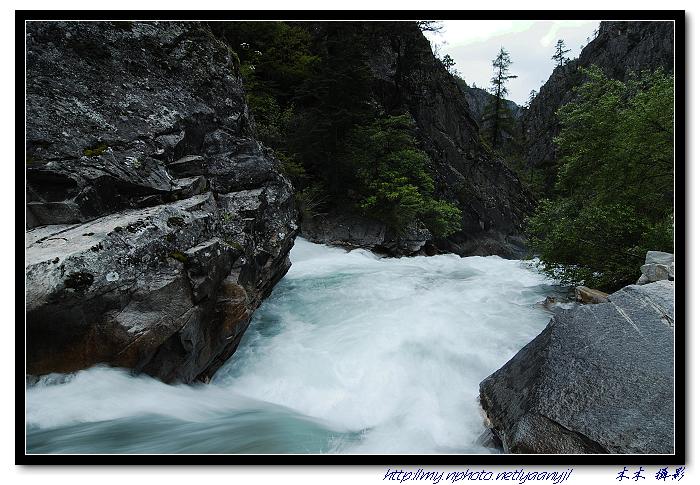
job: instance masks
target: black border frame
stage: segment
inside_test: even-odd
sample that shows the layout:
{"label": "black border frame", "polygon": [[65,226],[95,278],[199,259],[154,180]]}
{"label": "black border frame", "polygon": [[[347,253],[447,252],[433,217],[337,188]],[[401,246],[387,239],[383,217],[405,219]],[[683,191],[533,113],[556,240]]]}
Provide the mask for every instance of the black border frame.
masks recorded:
{"label": "black border frame", "polygon": [[[171,455],[143,454],[114,454],[106,455],[72,454],[50,455],[25,453],[25,319],[18,311],[25,306],[24,294],[16,291],[15,325],[15,465],[317,465],[384,465],[389,463],[423,465],[557,465],[681,465],[686,463],[687,436],[686,391],[689,383],[686,372],[687,329],[686,324],[687,287],[686,266],[686,163],[686,35],[684,10],[383,10],[136,10],[15,10],[15,127],[15,168],[24,167],[25,115],[25,22],[49,20],[233,20],[408,20],[429,19],[452,20],[564,20],[581,19],[638,20],[666,20],[675,22],[675,151],[674,155],[676,218],[676,280],[683,289],[676,294],[675,450],[673,454],[586,455],[458,454],[412,454],[341,455],[335,454],[299,455],[286,454],[218,455],[175,454]],[[16,170],[15,175],[15,238],[16,250],[15,259],[16,289],[24,288],[25,206],[25,183],[24,170]]]}

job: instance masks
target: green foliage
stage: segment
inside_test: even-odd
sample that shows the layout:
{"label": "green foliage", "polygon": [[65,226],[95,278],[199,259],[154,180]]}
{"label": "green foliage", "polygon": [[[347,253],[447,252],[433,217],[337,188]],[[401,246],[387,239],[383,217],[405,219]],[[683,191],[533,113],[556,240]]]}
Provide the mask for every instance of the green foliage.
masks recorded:
{"label": "green foliage", "polygon": [[555,52],[552,58],[557,64],[558,67],[560,67],[567,63],[570,60],[564,55],[572,50],[567,49],[563,39],[559,39],[556,44],[555,48]]}
{"label": "green foliage", "polygon": [[287,131],[293,115],[294,110],[294,106],[290,105],[285,108],[281,107],[278,102],[270,93],[248,93],[247,98],[248,104],[254,114],[258,137],[265,144],[272,147],[278,147],[283,146],[287,136]]}
{"label": "green foliage", "polygon": [[283,173],[288,177],[295,187],[301,187],[308,178],[304,165],[301,163],[297,154],[289,155],[281,151],[276,151],[275,155],[281,162]]}
{"label": "green foliage", "polygon": [[234,53],[234,63],[238,64],[245,83],[248,103],[253,113],[259,138],[266,144],[277,149],[283,147],[288,136],[287,131],[295,113],[294,99],[298,96],[298,89],[313,74],[320,59],[311,53],[311,38],[307,30],[301,26],[282,22],[215,22],[209,25],[213,32],[225,41]]}
{"label": "green foliage", "polygon": [[362,212],[384,222],[395,231],[400,233],[413,223],[422,222],[438,237],[450,235],[461,228],[461,212],[450,203],[433,199],[434,182],[428,171],[429,158],[426,153],[419,149],[414,134],[415,129],[412,118],[407,115],[381,117],[368,124],[356,127],[351,134],[344,162],[355,170],[356,190],[359,195],[358,206]]}
{"label": "green foliage", "polygon": [[584,71],[586,81],[576,90],[577,100],[560,108],[558,113],[562,128],[556,140],[560,155],[554,200],[542,200],[536,212],[528,221],[528,233],[532,247],[540,253],[543,269],[568,284],[583,283],[606,290],[614,290],[637,279],[647,250],[673,251],[673,78],[661,71],[643,73],[625,83],[607,78],[600,69],[594,67]]}
{"label": "green foliage", "polygon": [[431,233],[439,237],[445,237],[460,231],[462,227],[462,215],[461,210],[452,203],[442,200],[436,200],[428,197],[426,198],[421,218]]}

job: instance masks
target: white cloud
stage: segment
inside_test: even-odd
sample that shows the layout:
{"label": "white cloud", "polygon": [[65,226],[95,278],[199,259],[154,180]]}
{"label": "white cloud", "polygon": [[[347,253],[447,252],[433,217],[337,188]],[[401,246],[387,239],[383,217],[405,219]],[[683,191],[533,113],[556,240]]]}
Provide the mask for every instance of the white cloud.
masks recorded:
{"label": "white cloud", "polygon": [[540,39],[540,44],[544,47],[550,46],[554,46],[555,42],[558,38],[557,37],[558,32],[563,28],[570,27],[576,27],[585,26],[591,23],[591,21],[583,21],[577,20],[575,21],[553,21],[548,33]]}
{"label": "white cloud", "polygon": [[456,21],[443,21],[443,40],[455,47],[475,42],[486,41],[499,35],[527,30],[535,21],[509,21],[505,20],[489,21],[480,21],[458,20]]}

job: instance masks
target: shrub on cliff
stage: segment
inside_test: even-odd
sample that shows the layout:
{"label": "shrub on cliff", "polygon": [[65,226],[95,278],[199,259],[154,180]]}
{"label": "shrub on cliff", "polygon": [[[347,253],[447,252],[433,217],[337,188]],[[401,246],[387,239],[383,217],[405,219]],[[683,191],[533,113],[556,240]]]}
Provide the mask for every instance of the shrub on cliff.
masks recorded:
{"label": "shrub on cliff", "polygon": [[562,128],[556,140],[559,156],[555,198],[541,201],[535,213],[528,221],[528,232],[531,245],[539,254],[545,271],[562,279],[564,283],[575,284],[580,282],[606,290],[613,290],[635,281],[647,250],[673,251],[673,77],[660,71],[642,73],[623,82],[607,78],[599,68],[584,69],[585,82],[577,89],[577,100],[564,106],[558,112]]}
{"label": "shrub on cliff", "polygon": [[461,211],[449,202],[433,199],[434,182],[428,171],[429,156],[419,148],[414,133],[415,127],[411,115],[384,116],[367,124],[356,127],[350,135],[343,161],[355,174],[356,191],[359,195],[358,207],[363,212],[385,223],[398,233],[414,222],[421,221],[435,236],[444,237],[461,229]]}

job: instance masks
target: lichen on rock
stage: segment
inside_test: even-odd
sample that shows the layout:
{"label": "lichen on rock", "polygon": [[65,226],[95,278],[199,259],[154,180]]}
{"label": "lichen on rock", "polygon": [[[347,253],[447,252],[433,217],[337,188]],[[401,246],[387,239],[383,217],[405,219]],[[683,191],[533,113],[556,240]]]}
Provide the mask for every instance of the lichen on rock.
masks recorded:
{"label": "lichen on rock", "polygon": [[[280,173],[278,160],[255,139],[242,84],[229,49],[212,36],[206,25],[194,22],[130,22],[127,29],[119,22],[32,22],[27,25],[27,160],[27,236],[26,240],[27,368],[29,373],[71,372],[99,363],[130,368],[169,381],[206,380],[234,352],[253,313],[290,266],[288,255],[297,232],[291,183]],[[257,203],[249,203],[254,191]]]}

